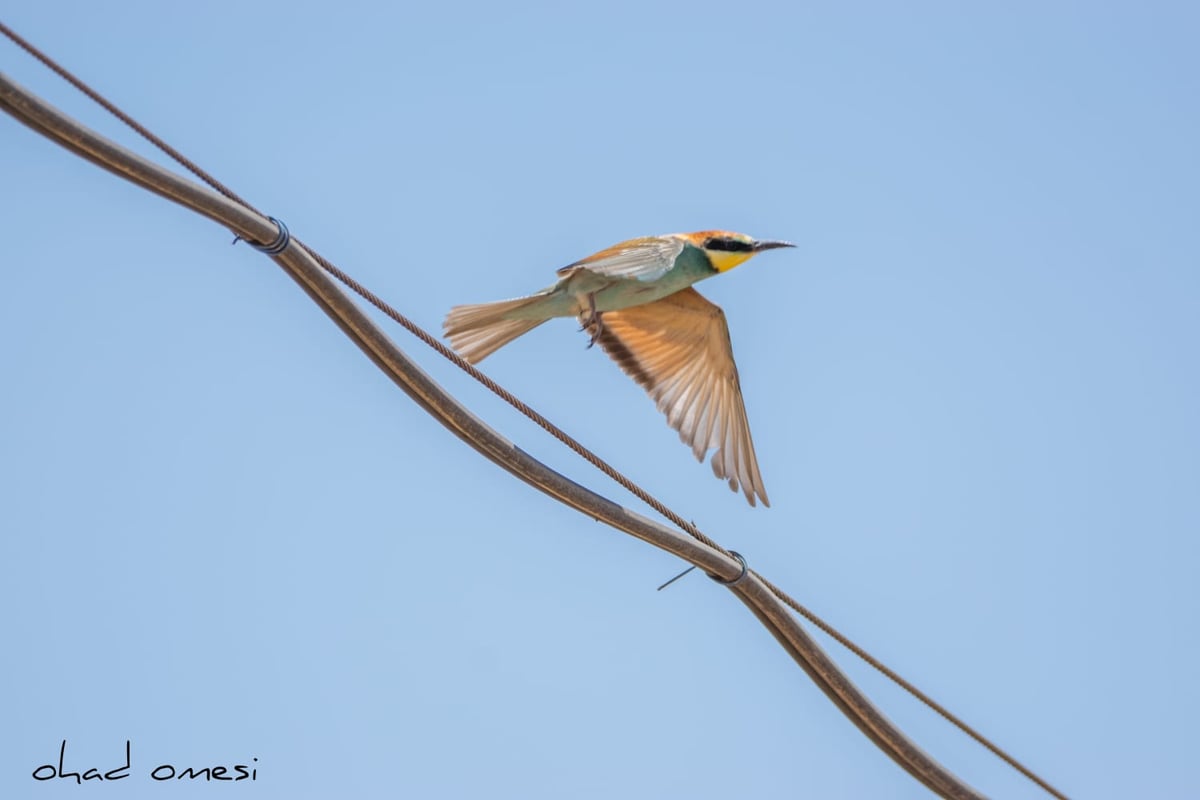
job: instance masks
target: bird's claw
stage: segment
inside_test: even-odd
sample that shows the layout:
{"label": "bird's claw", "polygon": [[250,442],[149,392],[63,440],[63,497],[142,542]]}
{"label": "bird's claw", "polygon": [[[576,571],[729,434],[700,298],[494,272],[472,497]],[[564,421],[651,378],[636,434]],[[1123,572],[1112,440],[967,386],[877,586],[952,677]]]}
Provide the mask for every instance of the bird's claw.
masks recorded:
{"label": "bird's claw", "polygon": [[588,295],[588,307],[586,315],[581,315],[581,331],[588,331],[590,334],[590,339],[587,346],[589,349],[594,346],[603,333],[603,324],[600,311],[596,308],[594,295]]}
{"label": "bird's claw", "polygon": [[594,346],[602,334],[603,328],[598,315],[594,321],[594,326],[587,346],[588,350]]}

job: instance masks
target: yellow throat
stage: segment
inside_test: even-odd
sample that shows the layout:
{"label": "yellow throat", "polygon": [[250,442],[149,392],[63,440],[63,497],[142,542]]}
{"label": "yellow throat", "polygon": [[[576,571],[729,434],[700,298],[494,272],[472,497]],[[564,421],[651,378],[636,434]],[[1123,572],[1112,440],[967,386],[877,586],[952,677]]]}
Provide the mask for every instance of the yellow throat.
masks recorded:
{"label": "yellow throat", "polygon": [[724,273],[745,262],[755,254],[754,252],[741,252],[719,251],[705,250],[712,265],[718,273]]}

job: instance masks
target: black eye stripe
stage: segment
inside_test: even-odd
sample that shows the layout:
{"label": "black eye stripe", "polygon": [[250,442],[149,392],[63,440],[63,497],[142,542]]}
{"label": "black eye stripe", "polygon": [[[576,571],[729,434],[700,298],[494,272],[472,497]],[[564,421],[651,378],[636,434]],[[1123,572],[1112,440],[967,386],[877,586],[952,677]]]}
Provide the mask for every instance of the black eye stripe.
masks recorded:
{"label": "black eye stripe", "polygon": [[744,241],[726,238],[714,237],[705,241],[704,248],[708,250],[732,252],[749,252],[753,250],[753,245]]}

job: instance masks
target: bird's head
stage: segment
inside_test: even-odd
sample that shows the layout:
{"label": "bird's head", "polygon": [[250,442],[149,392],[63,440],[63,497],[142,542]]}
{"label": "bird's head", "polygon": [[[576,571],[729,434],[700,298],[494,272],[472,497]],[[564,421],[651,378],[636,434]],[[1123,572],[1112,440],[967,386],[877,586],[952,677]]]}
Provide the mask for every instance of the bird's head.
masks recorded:
{"label": "bird's head", "polygon": [[688,243],[704,251],[717,272],[725,272],[741,264],[756,254],[765,250],[796,246],[790,242],[771,240],[756,240],[744,234],[726,231],[710,230],[677,235]]}

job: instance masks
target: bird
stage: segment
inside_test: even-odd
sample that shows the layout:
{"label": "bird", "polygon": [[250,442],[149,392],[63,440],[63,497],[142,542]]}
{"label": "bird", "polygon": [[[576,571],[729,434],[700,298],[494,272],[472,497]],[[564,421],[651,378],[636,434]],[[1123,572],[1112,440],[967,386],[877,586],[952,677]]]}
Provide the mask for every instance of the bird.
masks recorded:
{"label": "bird", "polygon": [[555,317],[577,318],[590,337],[589,347],[597,343],[648,394],[701,463],[710,449],[717,448],[711,459],[712,472],[735,492],[740,488],[750,505],[770,506],[755,455],[724,311],[694,290],[693,283],[727,272],[763,251],[796,246],[787,241],[761,240],[730,231],[708,230],[628,239],[557,270],[558,282],[529,296],[495,302],[454,306],[444,319],[443,334],[463,360],[475,365],[508,343]]}

